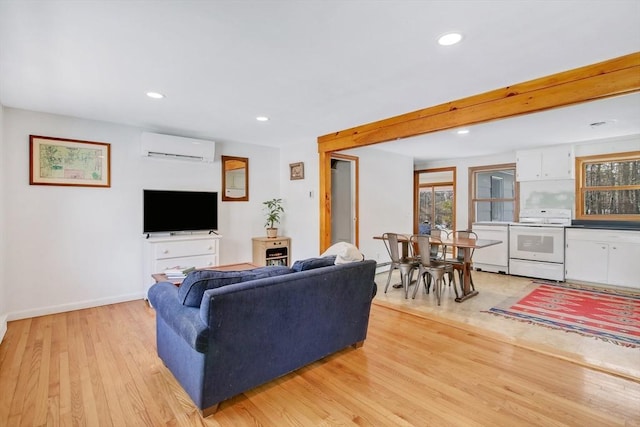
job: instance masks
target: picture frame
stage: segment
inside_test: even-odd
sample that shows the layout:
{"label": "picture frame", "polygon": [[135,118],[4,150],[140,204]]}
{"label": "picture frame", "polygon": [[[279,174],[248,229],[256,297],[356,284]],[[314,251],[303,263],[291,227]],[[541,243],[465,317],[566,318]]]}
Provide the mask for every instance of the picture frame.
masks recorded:
{"label": "picture frame", "polygon": [[298,162],[296,163],[292,163],[288,166],[290,166],[290,180],[297,180],[304,179],[304,163],[302,162]]}
{"label": "picture frame", "polygon": [[29,185],[36,185],[74,186],[91,187],[111,187],[110,166],[110,144],[105,143],[34,135],[30,135],[30,174]]}

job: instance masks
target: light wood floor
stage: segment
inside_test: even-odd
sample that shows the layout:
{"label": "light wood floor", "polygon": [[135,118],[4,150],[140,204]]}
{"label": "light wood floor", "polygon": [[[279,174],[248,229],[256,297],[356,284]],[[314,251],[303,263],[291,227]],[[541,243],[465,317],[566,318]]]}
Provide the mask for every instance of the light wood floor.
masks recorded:
{"label": "light wood floor", "polygon": [[350,426],[433,426],[446,425],[469,426],[593,426],[640,425],[640,383],[583,367],[416,316],[380,306],[373,306],[368,336],[363,348],[345,350],[223,403],[216,414],[203,420],[186,394],[156,356],[154,311],[142,300],[119,304],[11,322],[0,350],[0,426],[55,426],[59,425],[116,426]]}

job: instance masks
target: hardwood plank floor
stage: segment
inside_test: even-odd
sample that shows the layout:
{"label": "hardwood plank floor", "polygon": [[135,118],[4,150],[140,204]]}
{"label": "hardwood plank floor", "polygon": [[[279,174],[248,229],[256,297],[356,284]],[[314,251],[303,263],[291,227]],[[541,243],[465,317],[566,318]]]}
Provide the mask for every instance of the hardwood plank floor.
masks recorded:
{"label": "hardwood plank floor", "polygon": [[368,339],[361,349],[347,349],[222,403],[218,412],[203,420],[187,395],[155,354],[155,313],[143,300],[124,303],[10,322],[4,341],[0,346],[0,426],[53,426],[64,425],[117,426],[488,426],[542,425],[547,426],[640,426],[640,383],[517,347],[483,335],[377,305],[372,307]]}

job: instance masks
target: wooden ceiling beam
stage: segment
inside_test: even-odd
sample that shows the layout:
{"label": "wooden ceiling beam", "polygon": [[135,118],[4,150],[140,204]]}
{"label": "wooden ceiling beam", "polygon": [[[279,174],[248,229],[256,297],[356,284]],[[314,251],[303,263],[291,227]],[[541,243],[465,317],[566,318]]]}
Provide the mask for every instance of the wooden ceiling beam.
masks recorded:
{"label": "wooden ceiling beam", "polygon": [[557,108],[640,91],[640,51],[631,54],[525,82],[408,113],[318,137],[319,166],[320,226],[320,253],[331,245],[331,179],[330,156],[333,152],[366,146],[424,134]]}
{"label": "wooden ceiling beam", "polygon": [[556,108],[633,92],[640,90],[640,52],[595,64],[537,79],[393,117],[318,137],[318,150],[331,152],[345,149],[361,147],[434,132]]}

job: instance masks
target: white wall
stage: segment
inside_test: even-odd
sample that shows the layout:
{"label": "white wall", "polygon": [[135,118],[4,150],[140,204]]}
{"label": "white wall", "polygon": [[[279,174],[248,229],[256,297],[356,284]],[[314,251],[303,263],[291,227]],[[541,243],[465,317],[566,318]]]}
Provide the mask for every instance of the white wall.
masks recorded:
{"label": "white wall", "polygon": [[603,140],[599,140],[577,143],[574,148],[575,157],[580,157],[592,155],[614,153],[618,153],[636,151],[640,151],[640,135],[634,135],[632,136],[615,138]]}
{"label": "white wall", "polygon": [[413,227],[413,159],[409,157],[393,154],[368,147],[345,151],[345,153],[359,157],[359,248],[366,258],[384,262],[390,261],[382,240],[373,240],[373,236],[379,236],[385,232],[412,233]]}
{"label": "white wall", "polygon": [[[279,175],[273,171],[279,166],[266,159],[279,159],[279,150],[255,145],[217,143],[216,160],[213,164],[143,158],[140,154],[139,140],[142,129],[107,123],[5,108],[3,132],[3,159],[5,232],[4,273],[0,277],[4,279],[5,308],[9,314],[9,320],[139,298],[143,298],[142,267],[142,188],[221,191],[220,154],[250,157],[250,202],[221,202],[219,206],[219,230],[222,235],[220,263],[246,262],[251,259],[251,237],[264,234],[261,201],[279,195]],[[29,134],[111,143],[111,188],[93,188],[29,185]]]}
{"label": "white wall", "polygon": [[6,231],[4,216],[6,205],[4,198],[4,190],[6,157],[4,155],[4,140],[3,136],[4,122],[4,108],[0,104],[0,343],[6,333],[7,325],[7,297],[4,265],[6,252],[5,243],[5,229]]}
{"label": "white wall", "polygon": [[[281,196],[284,202],[285,212],[279,234],[291,237],[292,250],[291,255],[292,261],[313,257],[319,255],[319,209],[320,205],[318,192],[319,186],[319,179],[317,143],[315,140],[308,140],[281,150],[280,182]],[[289,163],[304,162],[304,180],[290,180]]]}
{"label": "white wall", "polygon": [[[413,225],[412,206],[413,200],[413,162],[412,158],[392,154],[371,148],[361,148],[343,152],[360,158],[359,181],[359,248],[367,258],[385,262],[389,260],[382,241],[372,239],[375,236],[390,231],[411,233]],[[319,256],[319,216],[320,202],[318,193],[319,183],[317,141],[305,141],[282,150],[281,195],[286,205],[285,225],[283,233],[292,238],[293,260]],[[304,161],[305,180],[289,180],[289,163]]]}

